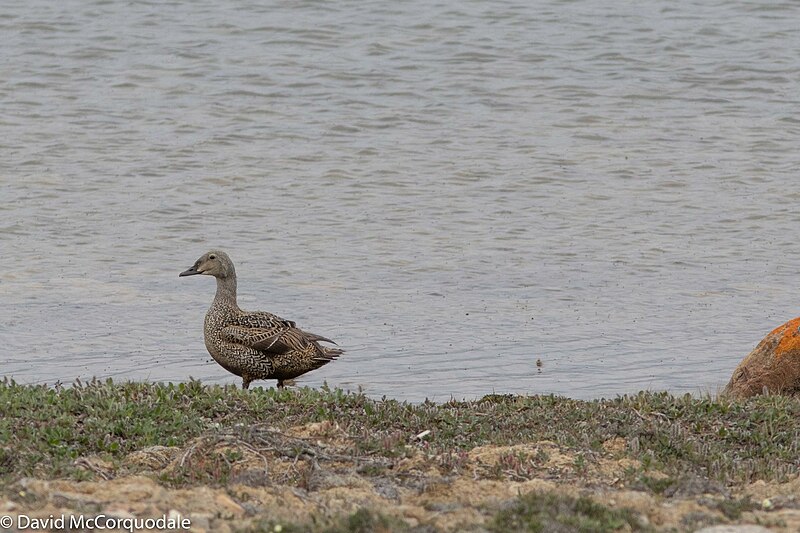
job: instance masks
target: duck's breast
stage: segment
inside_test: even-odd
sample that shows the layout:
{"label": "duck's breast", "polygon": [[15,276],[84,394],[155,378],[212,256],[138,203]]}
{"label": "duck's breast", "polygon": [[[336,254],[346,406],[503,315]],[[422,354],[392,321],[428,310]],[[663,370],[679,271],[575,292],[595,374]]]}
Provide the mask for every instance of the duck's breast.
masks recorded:
{"label": "duck's breast", "polygon": [[204,339],[207,350],[215,360],[219,360],[221,356],[224,356],[223,351],[224,340],[222,336],[222,332],[224,328],[232,323],[235,311],[226,306],[218,305],[212,305],[209,309],[205,316],[204,323]]}

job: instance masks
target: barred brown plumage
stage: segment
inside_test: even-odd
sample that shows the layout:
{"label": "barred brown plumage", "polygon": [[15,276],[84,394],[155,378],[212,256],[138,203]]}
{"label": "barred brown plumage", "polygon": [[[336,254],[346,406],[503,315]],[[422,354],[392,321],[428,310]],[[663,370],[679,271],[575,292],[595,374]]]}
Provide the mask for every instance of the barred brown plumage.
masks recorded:
{"label": "barred brown plumage", "polygon": [[236,300],[237,282],[234,264],[225,252],[213,250],[203,255],[188,269],[179,275],[186,276],[201,274],[214,276],[217,281],[216,295],[205,317],[204,326],[204,336],[206,348],[214,360],[228,371],[243,378],[242,387],[247,389],[251,381],[258,379],[278,379],[277,386],[282,388],[285,381],[320,367],[337,358],[344,352],[340,349],[320,346],[320,342],[334,343],[330,339],[298,329],[294,322],[266,312],[248,312],[239,308]]}

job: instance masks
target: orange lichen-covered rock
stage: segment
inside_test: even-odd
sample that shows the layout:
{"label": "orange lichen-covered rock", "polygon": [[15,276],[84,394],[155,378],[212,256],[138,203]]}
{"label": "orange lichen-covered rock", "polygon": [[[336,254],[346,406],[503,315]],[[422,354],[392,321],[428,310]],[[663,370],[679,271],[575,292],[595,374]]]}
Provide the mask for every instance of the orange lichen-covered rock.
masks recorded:
{"label": "orange lichen-covered rock", "polygon": [[771,331],[740,363],[735,370],[724,392],[737,397],[749,397],[765,392],[781,394],[800,394],[800,318],[796,318]]}

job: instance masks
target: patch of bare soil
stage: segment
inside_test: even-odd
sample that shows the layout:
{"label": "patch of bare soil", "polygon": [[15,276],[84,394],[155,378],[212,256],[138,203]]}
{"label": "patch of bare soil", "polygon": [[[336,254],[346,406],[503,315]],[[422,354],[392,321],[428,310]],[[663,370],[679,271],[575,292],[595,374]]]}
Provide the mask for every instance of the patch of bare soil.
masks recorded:
{"label": "patch of bare soil", "polygon": [[[424,440],[411,440],[403,457],[352,456],[351,438],[330,423],[297,426],[281,433],[266,427],[253,427],[237,433],[201,437],[181,448],[155,447],[131,453],[122,464],[113,465],[96,458],[81,458],[76,462],[91,473],[92,481],[23,479],[13,489],[10,500],[0,502],[0,513],[33,517],[103,514],[113,518],[184,517],[191,520],[192,531],[232,531],[270,524],[324,524],[327,520],[365,508],[401,520],[411,527],[422,526],[441,531],[483,531],[496,512],[529,491],[544,491],[571,496],[586,496],[611,508],[630,508],[655,529],[681,531],[711,524],[763,524],[777,531],[794,532],[800,530],[800,478],[786,484],[755,483],[747,486],[719,488],[711,484],[688,484],[660,494],[625,486],[626,473],[642,466],[624,455],[627,444],[623,439],[610,439],[599,453],[580,453],[547,441],[510,446],[480,446],[467,452],[427,455]],[[754,503],[739,513],[732,513],[726,503],[748,498]],[[663,473],[648,471],[649,478],[658,480]]]}

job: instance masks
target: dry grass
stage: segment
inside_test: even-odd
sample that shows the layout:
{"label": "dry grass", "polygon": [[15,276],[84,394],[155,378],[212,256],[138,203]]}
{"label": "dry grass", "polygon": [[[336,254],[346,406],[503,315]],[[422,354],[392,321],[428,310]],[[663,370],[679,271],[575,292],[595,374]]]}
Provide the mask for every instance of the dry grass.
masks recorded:
{"label": "dry grass", "polygon": [[[682,527],[733,520],[760,507],[740,492],[754,480],[774,484],[797,478],[800,467],[800,400],[769,395],[742,401],[649,393],[591,402],[548,396],[521,397],[494,395],[472,402],[410,404],[391,400],[378,401],[337,390],[241,390],[234,387],[205,386],[195,381],[178,385],[96,382],[55,389],[4,382],[0,384],[0,476],[7,498],[19,500],[19,485],[26,478],[104,481],[139,474],[150,476],[167,490],[215,487],[235,497],[231,486],[263,491],[292,490],[304,495],[322,495],[346,486],[366,502],[401,501],[441,516],[479,516],[484,530],[514,530],[514,524],[544,524],[544,530],[586,531],[645,530],[652,527],[633,510],[546,488],[569,487],[586,491],[639,490],[655,500],[711,497],[694,516],[689,512]],[[318,519],[313,531],[448,530],[450,522],[417,523],[366,504]],[[461,500],[442,488],[459,479],[477,491],[474,501]],[[536,487],[551,483],[531,496],[516,498],[506,492],[509,486]],[[249,526],[267,530],[277,523],[255,517]],[[330,507],[330,503],[308,503],[311,514]],[[799,504],[788,496],[783,505],[791,509]],[[479,503],[494,490],[493,503]]]}

